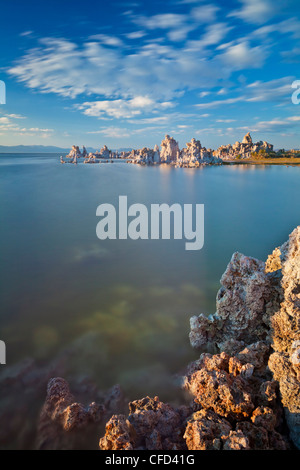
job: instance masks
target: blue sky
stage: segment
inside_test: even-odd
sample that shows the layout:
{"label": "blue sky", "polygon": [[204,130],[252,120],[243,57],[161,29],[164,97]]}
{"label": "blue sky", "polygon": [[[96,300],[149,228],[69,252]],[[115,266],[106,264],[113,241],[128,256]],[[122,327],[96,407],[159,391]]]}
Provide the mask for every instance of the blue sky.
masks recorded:
{"label": "blue sky", "polygon": [[68,147],[74,144],[99,148],[105,144],[111,148],[153,146],[160,143],[166,133],[171,134],[182,146],[193,137],[200,139],[203,146],[213,148],[240,140],[249,129],[254,140],[267,140],[277,147],[300,148],[300,106],[292,103],[292,83],[300,78],[300,0],[217,0],[115,1],[49,1],[41,2],[12,0],[1,4],[0,79],[6,82],[8,103],[0,106],[0,145],[32,144],[53,145]]}

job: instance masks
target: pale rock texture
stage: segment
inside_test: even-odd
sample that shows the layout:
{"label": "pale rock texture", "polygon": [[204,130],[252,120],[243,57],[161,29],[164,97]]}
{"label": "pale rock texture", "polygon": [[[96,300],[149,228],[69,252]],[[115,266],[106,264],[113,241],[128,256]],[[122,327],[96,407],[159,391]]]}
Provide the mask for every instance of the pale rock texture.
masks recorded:
{"label": "pale rock texture", "polygon": [[219,163],[218,159],[214,157],[211,150],[208,150],[204,147],[202,147],[200,140],[193,139],[185,145],[187,146],[181,150],[179,157],[177,160],[177,166],[182,167],[198,167],[205,164],[214,164]]}
{"label": "pale rock texture", "polygon": [[161,143],[161,149],[160,156],[161,162],[176,162],[180,154],[178,143],[176,140],[168,135],[166,135],[164,140]]}
{"label": "pale rock texture", "polygon": [[189,450],[256,450],[289,449],[288,441],[279,432],[282,427],[282,410],[278,398],[278,385],[267,368],[267,360],[270,347],[263,342],[259,342],[249,346],[236,356],[230,356],[223,352],[218,355],[203,353],[198,360],[190,365],[185,378],[184,386],[194,397],[194,409],[198,410],[188,420],[184,436]]}
{"label": "pale rock texture", "polygon": [[154,150],[153,161],[155,163],[159,163],[160,161],[160,152],[159,147],[157,144],[154,146]]}
{"label": "pale rock texture", "polygon": [[265,271],[265,263],[255,259],[235,252],[221,279],[222,286],[217,295],[217,313],[208,317],[202,315],[192,317],[190,321],[191,329],[190,340],[193,347],[200,348],[208,343],[215,343],[222,351],[235,352],[237,342],[242,345],[269,338],[270,314],[279,306],[281,298],[281,291],[274,279],[274,275]]}
{"label": "pale rock texture", "polygon": [[100,153],[100,158],[107,159],[111,158],[110,157],[110,152],[107,146],[105,145],[101,148]]}
{"label": "pale rock texture", "polygon": [[77,159],[81,158],[83,156],[80,150],[79,146],[77,146],[73,145],[72,148],[66,158],[71,159],[72,159],[73,162],[77,162]]}
{"label": "pale rock texture", "polygon": [[280,386],[281,398],[285,411],[287,422],[291,432],[291,437],[295,445],[300,449],[300,227],[297,227],[289,237],[289,241],[281,247],[277,249],[276,253],[278,261],[280,251],[280,262],[282,266],[282,284],[284,298],[280,308],[272,318],[272,333],[274,353],[270,357],[269,362],[269,366]]}

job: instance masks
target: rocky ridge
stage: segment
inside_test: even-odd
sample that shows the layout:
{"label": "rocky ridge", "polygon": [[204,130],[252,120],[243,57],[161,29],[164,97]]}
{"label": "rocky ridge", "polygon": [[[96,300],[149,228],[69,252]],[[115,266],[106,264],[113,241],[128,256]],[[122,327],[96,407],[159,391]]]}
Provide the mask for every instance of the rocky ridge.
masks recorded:
{"label": "rocky ridge", "polygon": [[98,152],[88,154],[84,146],[81,153],[79,147],[73,146],[65,161],[61,156],[61,163],[77,163],[78,159],[83,158],[85,163],[100,163],[104,160],[115,159],[126,159],[129,163],[133,163],[145,165],[162,164],[170,164],[179,167],[197,167],[205,165],[212,165],[221,164],[223,160],[246,159],[255,154],[267,154],[273,151],[273,145],[266,142],[262,142],[253,143],[250,133],[247,133],[242,142],[237,142],[233,145],[220,146],[216,151],[202,147],[200,140],[193,139],[185,145],[187,146],[180,150],[178,142],[167,134],[161,143],[161,150],[157,144],[153,149],[146,147],[132,151],[112,152],[105,146]]}

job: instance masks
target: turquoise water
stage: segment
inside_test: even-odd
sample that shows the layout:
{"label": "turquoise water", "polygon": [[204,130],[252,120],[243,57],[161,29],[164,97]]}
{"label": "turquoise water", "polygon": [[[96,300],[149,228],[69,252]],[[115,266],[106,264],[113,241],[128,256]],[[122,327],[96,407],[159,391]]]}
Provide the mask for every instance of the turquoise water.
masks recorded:
{"label": "turquoise water", "polygon": [[[172,374],[178,372],[198,354],[190,348],[188,337],[190,316],[201,312],[209,314],[215,312],[215,300],[220,278],[234,250],[263,259],[277,246],[287,239],[288,235],[300,221],[300,168],[281,166],[219,166],[200,169],[177,169],[166,167],[142,167],[121,162],[99,165],[59,165],[59,155],[0,155],[0,291],[1,299],[0,322],[0,338],[6,342],[9,365],[30,356],[47,365],[67,348],[74,348],[74,358],[69,365],[69,374],[91,375],[103,389],[119,382],[130,399],[154,393],[166,400],[176,394],[170,384]],[[117,205],[119,195],[128,195],[128,204],[176,203],[205,205],[205,243],[202,251],[186,251],[182,240],[114,240],[100,241],[96,236],[96,207],[103,202]]]}

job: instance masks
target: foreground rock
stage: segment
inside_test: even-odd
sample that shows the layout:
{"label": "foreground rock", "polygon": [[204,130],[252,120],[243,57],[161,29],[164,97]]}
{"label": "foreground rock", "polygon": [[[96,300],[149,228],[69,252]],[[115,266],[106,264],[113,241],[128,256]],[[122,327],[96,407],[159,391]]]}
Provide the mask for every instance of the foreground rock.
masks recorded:
{"label": "foreground rock", "polygon": [[282,273],[282,279],[281,284],[283,291],[283,301],[280,308],[272,318],[272,336],[274,353],[270,356],[269,363],[269,367],[273,373],[275,380],[279,381],[281,397],[292,439],[295,445],[300,449],[300,226],[291,233],[288,242],[281,247],[274,251],[272,256],[270,257],[268,267]]}
{"label": "foreground rock", "polygon": [[262,342],[248,347],[237,356],[230,356],[223,352],[219,355],[202,354],[199,360],[190,365],[185,379],[184,388],[189,391],[194,398],[190,405],[176,409],[159,401],[158,397],[138,400],[129,404],[129,415],[114,415],[106,425],[106,433],[99,444],[101,450],[233,450],[285,450],[289,448],[289,442],[280,432],[283,427],[283,415],[279,400],[278,385],[272,378],[271,372],[266,370],[266,360],[270,347]]}
{"label": "foreground rock", "polygon": [[250,347],[249,343],[256,339],[262,340],[265,345],[270,348],[270,352],[264,355],[260,354],[260,358],[264,357],[263,365],[268,367],[262,377],[266,378],[270,370],[275,381],[279,383],[280,401],[284,410],[290,437],[295,445],[300,449],[300,226],[290,234],[289,241],[274,250],[265,263],[235,253],[221,281],[222,286],[217,296],[217,312],[208,318],[203,315],[191,317],[191,325],[190,340],[193,347],[203,348],[207,341],[220,350],[234,355],[238,358],[245,346]]}
{"label": "foreground rock", "polygon": [[189,366],[190,371],[185,380],[185,388],[193,394],[195,407],[200,409],[188,421],[184,436],[189,450],[252,449],[283,450],[289,447],[287,440],[280,433],[283,425],[282,414],[282,409],[279,403],[278,386],[266,368],[266,360],[269,348],[264,342],[259,342],[248,347],[235,356],[230,356],[223,352],[218,355],[202,354],[199,360]]}
{"label": "foreground rock", "polygon": [[265,263],[250,257],[245,256],[239,253],[235,253],[221,279],[222,286],[217,295],[217,313],[208,317],[203,314],[191,318],[190,322],[191,328],[190,337],[191,345],[196,348],[201,348],[211,343],[221,350],[233,354],[245,345],[260,340],[270,341],[270,317],[279,308],[282,297],[282,292],[278,274],[265,273]]}
{"label": "foreground rock", "polygon": [[182,450],[186,449],[185,443],[183,437],[186,419],[190,412],[187,406],[175,409],[171,406],[160,401],[158,397],[152,398],[147,397],[130,403],[129,404],[129,416],[121,415],[114,415],[106,425],[106,433],[104,437],[100,439],[99,445],[101,450]]}

